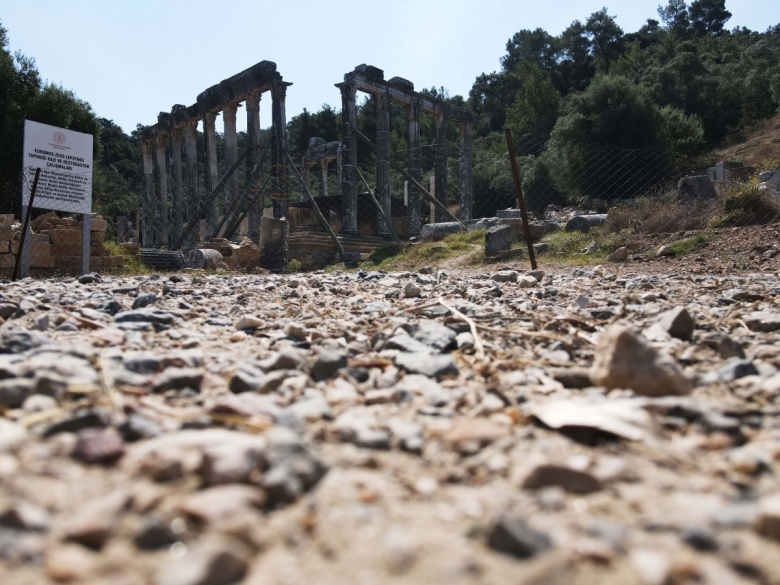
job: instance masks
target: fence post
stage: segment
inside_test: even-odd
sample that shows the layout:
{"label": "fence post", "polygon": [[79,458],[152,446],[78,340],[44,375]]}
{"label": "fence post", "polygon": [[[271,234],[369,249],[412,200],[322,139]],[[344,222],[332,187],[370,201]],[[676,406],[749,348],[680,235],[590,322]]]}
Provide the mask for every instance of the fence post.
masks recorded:
{"label": "fence post", "polygon": [[516,160],[511,132],[509,128],[505,128],[505,133],[509,154],[517,198],[522,220],[525,240],[527,245],[531,266],[534,271],[537,267],[528,221],[522,190],[520,178]]}

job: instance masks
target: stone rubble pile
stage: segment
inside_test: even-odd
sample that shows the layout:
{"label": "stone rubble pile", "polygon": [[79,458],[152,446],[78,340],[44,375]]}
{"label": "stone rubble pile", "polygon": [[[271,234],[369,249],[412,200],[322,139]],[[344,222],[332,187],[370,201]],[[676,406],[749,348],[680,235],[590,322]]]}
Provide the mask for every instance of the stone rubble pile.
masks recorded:
{"label": "stone rubble pile", "polygon": [[5,282],[0,302],[0,582],[17,584],[74,583],[146,583],[164,585],[295,583],[729,583],[780,583],[780,283],[775,275],[714,276],[652,275],[598,266],[591,269],[370,272],[239,276],[193,272],[133,277],[87,275],[76,280]]}
{"label": "stone rubble pile", "polygon": [[[30,248],[30,268],[39,276],[69,273],[79,273],[82,269],[82,221],[69,218],[60,218],[57,212],[51,211],[37,217],[30,222],[31,233]],[[90,230],[90,270],[102,272],[111,272],[124,266],[125,261],[122,256],[111,256],[105,245],[107,222],[99,215],[93,213]],[[21,244],[22,226],[18,220],[14,220],[13,215],[0,215],[0,274],[10,276],[15,265]]]}

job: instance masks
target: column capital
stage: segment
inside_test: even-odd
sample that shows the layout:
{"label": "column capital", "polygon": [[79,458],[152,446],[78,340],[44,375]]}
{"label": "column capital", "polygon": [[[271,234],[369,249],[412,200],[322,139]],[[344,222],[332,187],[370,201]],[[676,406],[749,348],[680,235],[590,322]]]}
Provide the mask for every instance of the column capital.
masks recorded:
{"label": "column capital", "polygon": [[204,116],[204,122],[206,126],[211,126],[212,128],[215,124],[216,118],[218,114],[214,112],[206,112]]}
{"label": "column capital", "polygon": [[158,134],[155,140],[156,144],[156,148],[159,150],[161,149],[165,149],[167,142],[168,135],[166,134]]}
{"label": "column capital", "polygon": [[236,116],[238,104],[234,103],[229,103],[224,105],[223,112],[223,120],[225,124],[236,124]]}

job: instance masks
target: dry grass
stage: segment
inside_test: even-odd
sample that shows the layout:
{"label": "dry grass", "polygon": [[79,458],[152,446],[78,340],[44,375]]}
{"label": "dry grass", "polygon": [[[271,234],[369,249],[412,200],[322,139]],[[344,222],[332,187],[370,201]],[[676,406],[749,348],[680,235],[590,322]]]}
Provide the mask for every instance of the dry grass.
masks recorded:
{"label": "dry grass", "polygon": [[637,233],[665,233],[696,230],[706,228],[708,224],[720,211],[722,207],[718,201],[712,200],[697,200],[681,201],[674,197],[667,196],[654,198],[650,197],[640,199],[632,204],[624,204],[609,210],[607,221],[601,230],[606,234],[622,232],[626,230],[632,230]]}

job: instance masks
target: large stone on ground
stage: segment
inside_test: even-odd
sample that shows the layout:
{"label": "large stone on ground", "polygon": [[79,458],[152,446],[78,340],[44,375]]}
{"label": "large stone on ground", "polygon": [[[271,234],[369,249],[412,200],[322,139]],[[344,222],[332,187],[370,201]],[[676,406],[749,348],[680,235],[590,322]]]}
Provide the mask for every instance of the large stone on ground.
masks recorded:
{"label": "large stone on ground", "polygon": [[602,334],[597,345],[594,363],[591,370],[591,378],[596,385],[604,386],[610,389],[632,389],[638,394],[647,396],[684,395],[690,393],[692,385],[670,358],[658,352],[646,343],[644,339],[630,329],[620,324],[614,324]]}
{"label": "large stone on ground", "polygon": [[578,231],[576,232],[588,233],[593,228],[603,225],[607,219],[607,214],[592,214],[590,215],[581,215],[573,217],[565,224],[565,231],[567,232]]}
{"label": "large stone on ground", "polygon": [[187,269],[200,269],[215,270],[218,268],[226,268],[223,256],[220,252],[214,249],[194,249],[189,251],[184,259],[182,268]]}
{"label": "large stone on ground", "polygon": [[716,196],[715,188],[707,175],[698,175],[694,176],[681,178],[678,184],[678,198],[683,199],[714,199]]}
{"label": "large stone on ground", "polygon": [[289,233],[289,222],[284,218],[278,219],[270,217],[262,217],[260,228],[260,244],[262,249],[260,257],[260,265],[265,268],[274,271],[282,271],[286,267],[287,261]]}
{"label": "large stone on ground", "polygon": [[462,231],[462,225],[458,222],[444,222],[440,223],[429,223],[421,226],[420,239],[425,241],[441,239],[449,235],[456,234]]}
{"label": "large stone on ground", "polygon": [[511,226],[505,225],[500,225],[489,228],[485,234],[485,253],[486,257],[493,257],[498,256],[505,252],[509,251],[513,242],[512,231]]}

